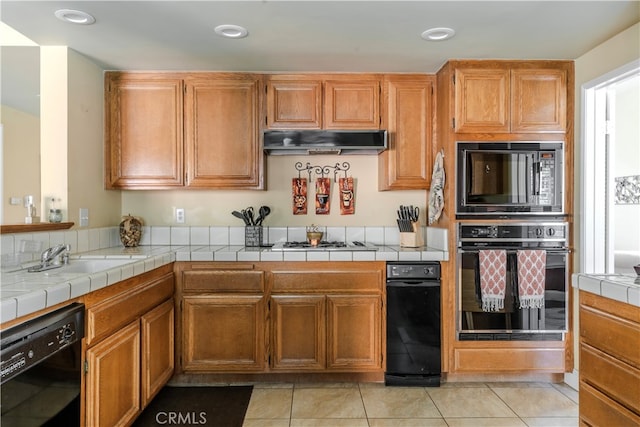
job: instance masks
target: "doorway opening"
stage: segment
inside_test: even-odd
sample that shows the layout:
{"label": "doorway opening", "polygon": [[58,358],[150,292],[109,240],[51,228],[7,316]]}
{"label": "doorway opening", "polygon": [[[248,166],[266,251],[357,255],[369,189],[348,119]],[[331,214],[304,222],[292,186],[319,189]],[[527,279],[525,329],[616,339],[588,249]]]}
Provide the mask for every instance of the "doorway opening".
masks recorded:
{"label": "doorway opening", "polygon": [[633,265],[640,264],[640,175],[640,59],[587,83],[582,87],[583,125],[581,188],[581,211],[582,215],[580,273],[634,273]]}

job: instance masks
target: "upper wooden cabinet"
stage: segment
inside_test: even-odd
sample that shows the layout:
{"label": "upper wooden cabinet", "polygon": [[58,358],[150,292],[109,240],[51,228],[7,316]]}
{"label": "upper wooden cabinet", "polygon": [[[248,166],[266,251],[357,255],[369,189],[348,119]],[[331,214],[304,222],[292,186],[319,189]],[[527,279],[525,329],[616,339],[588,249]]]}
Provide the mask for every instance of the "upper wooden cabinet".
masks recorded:
{"label": "upper wooden cabinet", "polygon": [[267,128],[274,129],[380,129],[380,79],[379,75],[358,74],[356,75],[273,75],[267,77]]}
{"label": "upper wooden cabinet", "polygon": [[145,74],[107,73],[105,79],[105,185],[107,189],[126,188],[169,188],[182,187],[184,183],[183,162],[183,80],[176,76],[157,74]]}
{"label": "upper wooden cabinet", "polygon": [[388,149],[379,155],[378,188],[383,190],[428,189],[430,185],[433,156],[432,139],[433,135],[434,97],[435,76],[405,75],[384,76],[384,126],[388,131]]}
{"label": "upper wooden cabinet", "polygon": [[232,75],[218,76],[208,75],[186,79],[185,112],[185,131],[187,186],[196,188],[262,188],[262,155],[258,126],[260,113],[259,92],[260,78],[240,74],[236,77]]}
{"label": "upper wooden cabinet", "polygon": [[236,189],[264,189],[263,154],[260,145],[259,127],[261,106],[261,76],[241,73],[142,73],[108,72],[105,79],[105,188],[110,189],[160,189],[183,188]]}
{"label": "upper wooden cabinet", "polygon": [[561,133],[566,131],[567,83],[567,70],[560,68],[519,68],[515,65],[506,64],[499,68],[454,68],[455,99],[454,130],[459,133],[527,133],[546,132]]}

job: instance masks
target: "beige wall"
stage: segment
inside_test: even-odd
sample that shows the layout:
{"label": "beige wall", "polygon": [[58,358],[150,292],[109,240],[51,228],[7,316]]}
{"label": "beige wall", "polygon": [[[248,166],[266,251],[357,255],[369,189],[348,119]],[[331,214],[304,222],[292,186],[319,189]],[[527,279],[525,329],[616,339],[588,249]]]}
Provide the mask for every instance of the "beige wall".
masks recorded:
{"label": "beige wall", "polygon": [[[256,209],[263,204],[272,208],[272,213],[265,222],[264,226],[302,226],[312,224],[338,226],[391,226],[395,224],[397,206],[403,204],[419,206],[422,211],[422,223],[425,224],[426,191],[394,191],[378,192],[377,187],[377,156],[356,155],[350,156],[267,156],[267,191],[215,191],[193,190],[159,191],[122,191],[122,212],[142,217],[147,225],[174,225],[174,208],[185,208],[186,225],[243,225],[242,221],[232,216],[230,212],[252,206]],[[353,176],[356,182],[356,211],[354,215],[340,216],[335,182],[332,184],[331,211],[329,215],[315,215],[313,207],[309,204],[309,214],[293,216],[292,212],[291,179],[299,175],[294,166],[297,161],[314,165],[334,165],[338,162],[347,162],[351,165],[348,175]],[[315,191],[311,188],[308,195],[313,198]],[[329,176],[333,181],[333,172]],[[317,177],[313,174],[312,181]]]}
{"label": "beige wall", "polygon": [[17,224],[24,223],[26,211],[23,205],[9,205],[10,197],[22,198],[26,195],[33,195],[38,209],[37,215],[41,215],[40,192],[40,118],[4,105],[0,107],[0,122],[3,126],[2,166],[3,196],[3,215],[2,222],[6,224]]}
{"label": "beige wall", "polygon": [[119,224],[121,215],[121,198],[119,192],[104,190],[103,170],[104,166],[103,139],[103,103],[104,95],[103,70],[87,58],[73,50],[68,50],[68,136],[67,161],[70,166],[67,172],[68,184],[68,219],[79,226],[79,208],[89,208],[89,227],[103,227]]}

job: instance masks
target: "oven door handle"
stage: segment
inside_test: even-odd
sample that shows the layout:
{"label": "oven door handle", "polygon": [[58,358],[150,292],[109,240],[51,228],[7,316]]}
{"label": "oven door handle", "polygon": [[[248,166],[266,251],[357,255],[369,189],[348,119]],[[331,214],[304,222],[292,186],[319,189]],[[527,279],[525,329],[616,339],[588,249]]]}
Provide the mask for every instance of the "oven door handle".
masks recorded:
{"label": "oven door handle", "polygon": [[[517,253],[518,250],[529,250],[528,248],[515,249],[513,248],[504,248],[488,247],[485,249],[470,249],[458,248],[457,252],[460,254],[471,253],[478,253],[482,250],[504,250],[508,253]],[[531,248],[530,250],[544,250],[551,254],[566,254],[571,253],[571,249],[567,248]]]}

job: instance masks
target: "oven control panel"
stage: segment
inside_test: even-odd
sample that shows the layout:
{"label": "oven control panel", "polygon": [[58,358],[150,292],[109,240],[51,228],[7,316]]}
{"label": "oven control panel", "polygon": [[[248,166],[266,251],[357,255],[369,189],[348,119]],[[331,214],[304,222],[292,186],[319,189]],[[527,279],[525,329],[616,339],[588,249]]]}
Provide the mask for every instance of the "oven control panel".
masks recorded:
{"label": "oven control panel", "polygon": [[515,241],[529,241],[533,240],[550,241],[567,241],[567,223],[516,223],[494,224],[460,224],[459,229],[459,237],[461,242],[468,241],[492,240]]}

